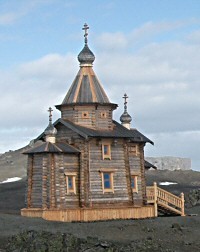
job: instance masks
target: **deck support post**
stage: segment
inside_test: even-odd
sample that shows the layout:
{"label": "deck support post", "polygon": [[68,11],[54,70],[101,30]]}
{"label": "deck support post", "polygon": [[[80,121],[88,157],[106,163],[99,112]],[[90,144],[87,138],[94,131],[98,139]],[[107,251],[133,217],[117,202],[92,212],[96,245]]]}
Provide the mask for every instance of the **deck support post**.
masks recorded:
{"label": "deck support post", "polygon": [[184,207],[184,202],[185,202],[184,198],[184,194],[182,191],[181,195],[181,199],[182,203],[181,208],[181,216],[185,216]]}
{"label": "deck support post", "polygon": [[154,213],[156,218],[158,216],[158,212],[157,199],[157,184],[158,183],[154,182]]}

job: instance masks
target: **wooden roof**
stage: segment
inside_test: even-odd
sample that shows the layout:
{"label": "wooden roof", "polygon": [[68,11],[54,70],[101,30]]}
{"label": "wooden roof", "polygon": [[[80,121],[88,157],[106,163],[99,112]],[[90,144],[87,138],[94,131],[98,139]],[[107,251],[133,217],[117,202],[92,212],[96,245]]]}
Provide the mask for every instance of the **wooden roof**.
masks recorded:
{"label": "wooden roof", "polygon": [[83,66],[85,67],[81,67],[71,86],[64,99],[62,103],[62,105],[68,104],[81,103],[106,103],[106,104],[110,103],[109,99],[95,74],[91,66]]}
{"label": "wooden roof", "polygon": [[77,149],[65,143],[57,143],[43,142],[45,143],[41,143],[41,145],[34,147],[22,153],[25,154],[44,153],[77,153],[81,152]]}
{"label": "wooden roof", "polygon": [[145,169],[147,169],[147,170],[151,168],[157,169],[157,167],[149,162],[145,160],[145,164],[144,162]]}
{"label": "wooden roof", "polygon": [[[54,124],[55,128],[58,123],[60,123],[68,128],[72,130],[81,136],[87,139],[88,138],[92,137],[99,138],[127,138],[134,142],[144,142],[144,143],[148,142],[152,144],[154,144],[153,142],[137,130],[136,129],[132,129],[130,130],[126,128],[117,122],[113,121],[114,126],[114,130],[96,130],[77,125],[68,120],[58,119]],[[43,133],[36,139],[39,140],[44,136],[44,133]]]}

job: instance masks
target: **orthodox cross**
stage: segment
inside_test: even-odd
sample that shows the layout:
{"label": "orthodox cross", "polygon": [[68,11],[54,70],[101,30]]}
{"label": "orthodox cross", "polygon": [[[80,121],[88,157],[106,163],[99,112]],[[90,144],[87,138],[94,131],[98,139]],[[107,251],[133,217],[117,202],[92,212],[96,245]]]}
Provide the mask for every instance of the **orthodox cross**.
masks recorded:
{"label": "orthodox cross", "polygon": [[53,110],[50,106],[48,111],[49,113],[49,123],[53,122],[52,121],[52,112]]}
{"label": "orthodox cross", "polygon": [[85,43],[86,45],[88,40],[87,39],[88,34],[87,30],[89,29],[89,26],[85,23],[83,28],[81,29],[85,31],[84,37],[85,39]]}
{"label": "orthodox cross", "polygon": [[124,97],[122,97],[124,100],[124,112],[127,112],[127,101],[128,97],[126,93],[125,92]]}

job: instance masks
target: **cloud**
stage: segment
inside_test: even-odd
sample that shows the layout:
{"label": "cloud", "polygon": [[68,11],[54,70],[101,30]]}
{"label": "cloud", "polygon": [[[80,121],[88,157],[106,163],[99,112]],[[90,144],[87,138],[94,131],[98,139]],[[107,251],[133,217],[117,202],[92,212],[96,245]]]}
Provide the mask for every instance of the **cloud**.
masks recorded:
{"label": "cloud", "polygon": [[100,47],[100,49],[107,50],[120,50],[124,48],[126,48],[128,42],[126,36],[122,33],[120,32],[116,32],[118,33],[104,33],[98,37],[98,39],[96,41],[96,45]]}
{"label": "cloud", "polygon": [[[35,0],[33,1],[17,1],[17,4],[13,4],[11,5],[8,3],[1,3],[0,8],[1,6],[0,21],[0,25],[3,26],[12,25],[19,20],[30,13],[30,12],[34,10],[38,7],[45,4],[50,4],[50,3],[55,1],[51,0]],[[11,8],[15,10],[10,10]]]}

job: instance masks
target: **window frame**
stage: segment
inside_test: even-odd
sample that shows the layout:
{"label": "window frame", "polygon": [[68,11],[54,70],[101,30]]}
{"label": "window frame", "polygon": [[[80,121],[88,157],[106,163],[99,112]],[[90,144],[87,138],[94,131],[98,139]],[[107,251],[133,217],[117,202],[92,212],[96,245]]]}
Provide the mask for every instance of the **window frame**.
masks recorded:
{"label": "window frame", "polygon": [[[104,168],[99,170],[101,177],[102,186],[103,194],[106,193],[110,193],[108,192],[114,193],[114,173],[116,170],[117,169],[109,168]],[[106,173],[110,174],[110,186],[111,184],[110,188],[105,188],[104,183],[104,174]]]}
{"label": "window frame", "polygon": [[[87,111],[82,111],[82,119],[88,119],[89,117],[89,112]],[[85,115],[84,116],[84,114],[85,114]]]}
{"label": "window frame", "polygon": [[[138,175],[132,174],[131,175],[131,186],[132,192],[134,192],[138,193]],[[134,187],[132,187],[132,178],[134,181]]]}
{"label": "window frame", "polygon": [[128,147],[129,153],[130,155],[135,156],[139,156],[140,152],[139,150],[139,146],[136,144],[134,145],[132,145]]}
{"label": "window frame", "polygon": [[107,113],[104,111],[103,110],[100,114],[100,117],[103,118],[107,118]]}
{"label": "window frame", "polygon": [[[102,159],[105,160],[111,160],[111,144],[108,142],[103,142],[102,145]],[[105,152],[104,149],[105,151],[104,147],[107,146],[108,146],[108,154],[105,154]]]}
{"label": "window frame", "polygon": [[[66,184],[67,192],[68,196],[70,194],[75,194],[76,196],[76,178],[77,174],[75,173],[65,173],[66,179]],[[73,178],[72,179],[72,188],[69,188],[69,177]]]}

